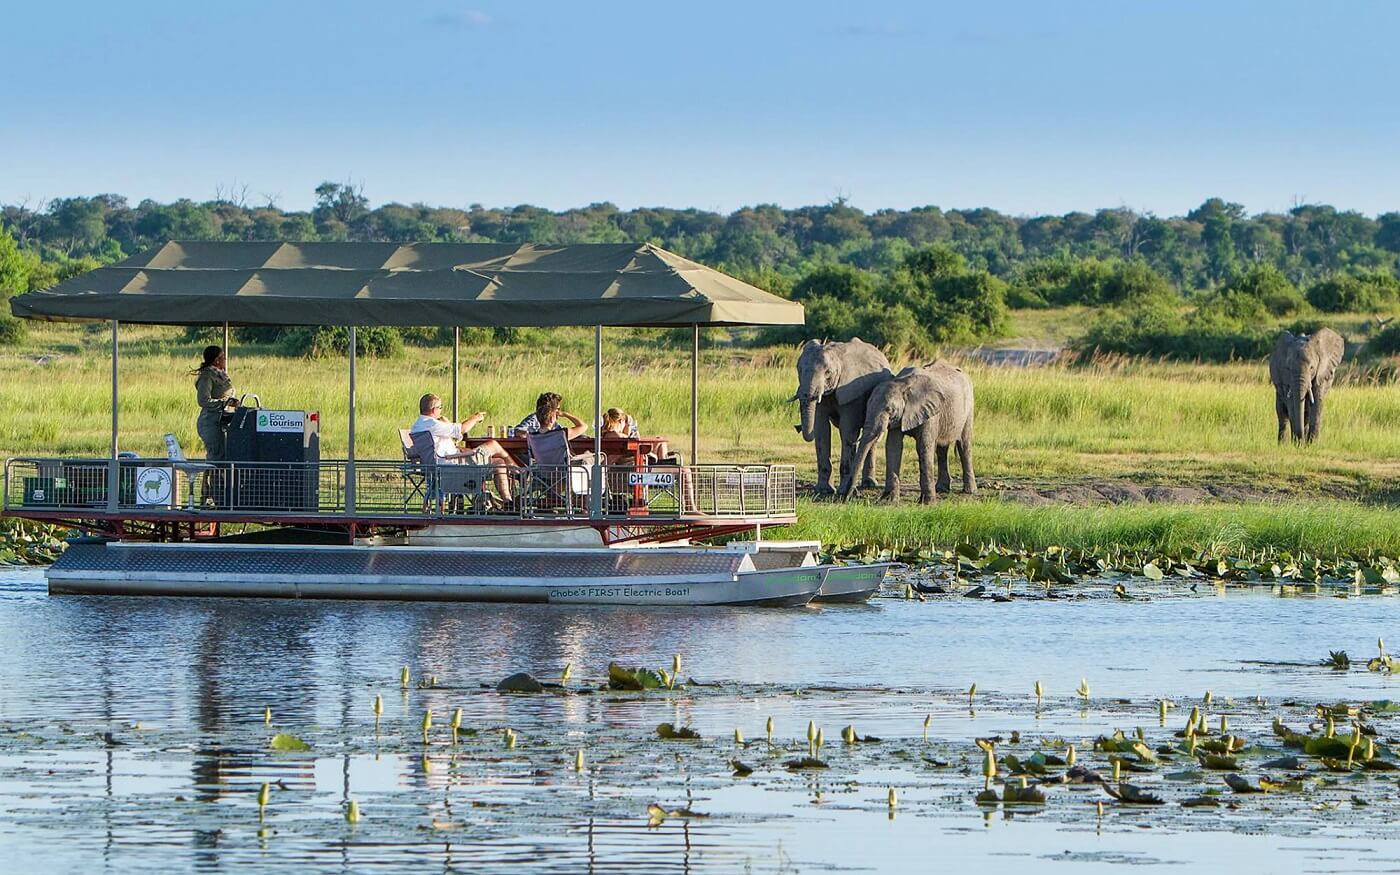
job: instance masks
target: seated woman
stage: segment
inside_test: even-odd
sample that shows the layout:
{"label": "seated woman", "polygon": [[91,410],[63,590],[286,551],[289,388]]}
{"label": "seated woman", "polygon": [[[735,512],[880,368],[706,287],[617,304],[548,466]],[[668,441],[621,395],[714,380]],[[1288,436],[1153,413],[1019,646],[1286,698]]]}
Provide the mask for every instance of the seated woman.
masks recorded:
{"label": "seated woman", "polygon": [[[538,434],[560,428],[567,428],[567,439],[571,440],[585,433],[587,426],[580,418],[562,410],[562,398],[558,393],[546,392],[538,396],[535,412],[523,419],[516,428],[517,432],[524,434]],[[570,425],[566,427],[558,422],[561,417],[569,421]]]}
{"label": "seated woman", "polygon": [[420,398],[420,416],[409,429],[410,435],[425,433],[431,435],[435,460],[439,464],[495,465],[495,481],[501,500],[509,504],[513,501],[507,468],[514,464],[512,459],[496,440],[487,440],[466,453],[458,452],[456,444],[475,425],[484,420],[485,412],[478,412],[459,423],[446,420],[442,415],[442,402],[440,396],[428,392]]}

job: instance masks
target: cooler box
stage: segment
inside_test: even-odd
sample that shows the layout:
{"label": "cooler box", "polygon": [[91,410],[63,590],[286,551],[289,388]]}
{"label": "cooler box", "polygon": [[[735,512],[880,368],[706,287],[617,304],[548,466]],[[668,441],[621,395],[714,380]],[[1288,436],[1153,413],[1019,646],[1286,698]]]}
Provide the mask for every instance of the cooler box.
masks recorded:
{"label": "cooler box", "polygon": [[[275,410],[257,407],[240,407],[233,412],[227,433],[226,460],[232,463],[231,510],[297,510],[316,511],[319,506],[319,413],[299,410]],[[256,466],[240,467],[238,462],[258,462]]]}

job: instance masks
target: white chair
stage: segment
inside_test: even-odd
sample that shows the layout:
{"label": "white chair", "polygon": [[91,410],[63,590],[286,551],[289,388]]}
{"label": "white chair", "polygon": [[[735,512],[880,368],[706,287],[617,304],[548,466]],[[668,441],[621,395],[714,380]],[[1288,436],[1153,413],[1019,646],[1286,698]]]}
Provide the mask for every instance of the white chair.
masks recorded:
{"label": "white chair", "polygon": [[175,435],[165,433],[164,438],[167,454],[167,460],[175,471],[184,473],[188,484],[188,501],[186,509],[192,511],[196,509],[194,500],[195,492],[195,474],[202,474],[207,475],[217,471],[218,466],[210,462],[191,461],[187,459]]}

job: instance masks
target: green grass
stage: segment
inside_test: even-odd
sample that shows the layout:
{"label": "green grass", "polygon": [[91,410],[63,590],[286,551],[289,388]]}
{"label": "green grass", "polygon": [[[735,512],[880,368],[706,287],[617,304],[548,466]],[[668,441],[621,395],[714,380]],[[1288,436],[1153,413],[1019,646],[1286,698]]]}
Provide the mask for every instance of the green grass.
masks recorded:
{"label": "green grass", "polygon": [[829,545],[875,544],[890,547],[928,547],[948,550],[965,541],[1040,550],[1053,546],[1078,549],[1127,550],[1178,557],[1239,555],[1258,550],[1303,552],[1325,556],[1400,555],[1400,512],[1335,501],[1199,505],[1128,505],[1092,507],[1038,506],[982,499],[946,501],[934,507],[804,504],[799,513],[799,523],[785,531],[783,537],[820,540]]}
{"label": "green grass", "polygon": [[[1400,395],[1389,385],[1345,381],[1329,396],[1325,436],[1311,448],[1276,444],[1272,389],[1263,363],[1204,365],[1124,361],[1085,367],[1001,368],[966,362],[977,393],[976,464],[982,482],[1037,486],[1117,478],[1148,484],[1237,484],[1311,497],[1337,494],[1365,498],[1385,494],[1400,469]],[[66,326],[39,326],[24,347],[0,352],[0,452],[4,454],[105,454],[109,428],[109,364],[104,331]],[[794,349],[755,349],[710,343],[702,358],[700,461],[798,463],[803,479],[812,477],[811,448],[793,431]],[[560,331],[543,347],[464,348],[462,414],[484,409],[489,424],[513,424],[531,410],[536,393],[559,390],[572,410],[588,419],[592,405],[591,332]],[[178,330],[135,327],[126,336],[121,363],[121,447],[156,454],[167,430],[197,455],[192,367],[200,345],[182,342]],[[645,431],[666,434],[680,448],[689,445],[688,349],[665,344],[657,332],[607,332],[604,404],[623,406],[637,416]],[[450,394],[450,349],[412,348],[395,360],[360,360],[358,457],[393,458],[399,454],[396,431],[413,420],[420,393]],[[324,457],[344,457],[347,417],[347,367],[342,359],[297,360],[250,348],[234,349],[231,369],[239,391],[257,392],[267,406],[321,410]],[[916,471],[912,452],[907,452],[906,478]]]}

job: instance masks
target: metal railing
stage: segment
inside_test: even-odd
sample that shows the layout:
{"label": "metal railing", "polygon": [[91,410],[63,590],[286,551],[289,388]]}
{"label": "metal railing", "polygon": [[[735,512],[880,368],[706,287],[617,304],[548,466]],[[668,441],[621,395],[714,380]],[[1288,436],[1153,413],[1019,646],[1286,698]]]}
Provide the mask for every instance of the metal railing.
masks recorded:
{"label": "metal railing", "polygon": [[[794,467],[773,465],[601,466],[601,513],[592,513],[594,467],[584,462],[565,467],[522,467],[455,465],[422,466],[408,461],[358,460],[353,465],[355,511],[346,513],[346,487],[353,468],[341,459],[317,463],[191,462],[175,463],[162,459],[119,459],[11,458],[4,463],[3,510],[9,514],[127,515],[284,518],[334,517],[447,519],[476,516],[510,519],[552,518],[652,520],[723,517],[752,519],[789,516],[796,512],[796,479]],[[109,501],[110,465],[117,465],[115,502]]]}

